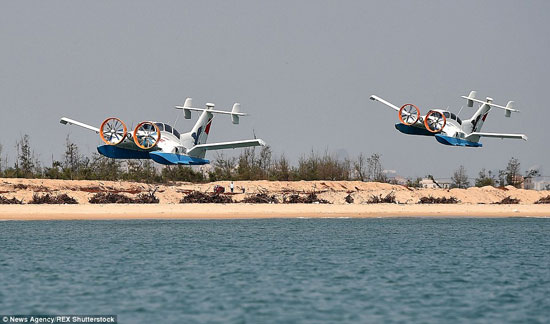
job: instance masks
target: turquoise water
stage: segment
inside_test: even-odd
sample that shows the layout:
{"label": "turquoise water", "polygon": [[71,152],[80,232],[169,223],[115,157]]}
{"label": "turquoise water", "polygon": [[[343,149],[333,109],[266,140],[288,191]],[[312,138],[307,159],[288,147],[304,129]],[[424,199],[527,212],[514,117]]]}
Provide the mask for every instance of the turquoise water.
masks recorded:
{"label": "turquoise water", "polygon": [[100,221],[0,222],[0,314],[118,314],[119,323],[191,323],[213,322],[236,323],[403,322],[441,323],[550,322],[550,219],[519,218],[499,219],[297,219],[275,220],[135,221]]}

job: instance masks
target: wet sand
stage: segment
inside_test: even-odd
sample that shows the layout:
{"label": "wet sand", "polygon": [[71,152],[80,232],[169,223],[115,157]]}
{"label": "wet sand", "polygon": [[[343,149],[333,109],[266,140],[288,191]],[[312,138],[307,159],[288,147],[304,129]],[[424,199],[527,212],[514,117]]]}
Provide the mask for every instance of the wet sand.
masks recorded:
{"label": "wet sand", "polygon": [[389,217],[476,217],[480,218],[517,217],[539,217],[550,218],[550,205],[469,205],[465,204],[455,205],[418,205],[384,204],[359,205],[287,204],[156,204],[146,205],[124,204],[92,205],[0,205],[0,220],[113,220],[136,219],[224,219],[277,218],[366,218]]}

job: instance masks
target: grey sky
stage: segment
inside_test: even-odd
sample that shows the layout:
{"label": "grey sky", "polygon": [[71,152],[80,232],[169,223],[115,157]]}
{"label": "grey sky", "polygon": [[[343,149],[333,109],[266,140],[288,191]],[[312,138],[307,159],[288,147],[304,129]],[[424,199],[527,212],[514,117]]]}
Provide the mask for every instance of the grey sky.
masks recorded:
{"label": "grey sky", "polygon": [[[503,168],[511,156],[519,157],[523,168],[538,164],[550,175],[550,160],[546,105],[550,71],[550,1],[146,1],[1,1],[0,6],[0,103],[3,151],[13,158],[15,141],[24,133],[29,134],[35,151],[46,165],[61,157],[67,133],[89,155],[101,141],[93,132],[58,124],[59,117],[65,116],[98,126],[105,117],[117,116],[130,125],[145,120],[158,120],[173,123],[178,112],[171,107],[182,103],[187,96],[193,97],[195,107],[213,101],[217,108],[229,108],[237,100],[251,116],[235,127],[225,115],[215,118],[209,142],[252,138],[252,129],[271,146],[277,154],[284,152],[293,162],[311,150],[347,153],[351,158],[361,153],[380,152],[385,169],[394,169],[406,176],[420,176],[430,173],[443,178],[463,163],[472,177],[482,168]],[[480,98],[492,96],[499,105],[513,99],[522,112],[507,119],[502,111],[491,111],[483,131],[527,133],[530,141],[484,139],[482,149],[448,147],[437,143],[433,138],[406,136],[393,129],[398,115],[386,107],[367,98],[374,93],[398,105],[414,102],[424,115],[430,108],[449,106],[456,113],[466,102],[458,97],[476,89]],[[194,121],[180,120],[176,128],[186,132]],[[474,111],[465,107],[460,117],[469,117]],[[215,158],[211,151],[206,158]]]}

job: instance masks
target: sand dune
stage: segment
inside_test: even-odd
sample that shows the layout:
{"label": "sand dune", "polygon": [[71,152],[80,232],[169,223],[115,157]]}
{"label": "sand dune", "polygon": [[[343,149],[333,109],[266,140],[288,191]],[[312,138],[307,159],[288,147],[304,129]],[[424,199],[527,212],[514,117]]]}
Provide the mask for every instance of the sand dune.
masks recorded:
{"label": "sand dune", "polygon": [[[414,189],[403,186],[371,182],[347,181],[298,181],[292,182],[270,181],[236,181],[233,199],[239,201],[251,194],[264,192],[281,198],[292,193],[307,193],[315,191],[321,199],[325,199],[334,204],[346,204],[345,198],[349,193],[354,199],[354,204],[364,204],[373,196],[384,196],[392,192],[399,204],[416,204],[421,197],[431,196],[436,197],[454,197],[464,204],[489,204],[497,202],[507,197],[519,199],[521,204],[531,204],[543,197],[550,195],[550,191],[538,191],[518,189],[510,186],[504,188],[484,187],[480,188],[474,187],[466,189]],[[81,204],[88,204],[88,199],[98,192],[117,192],[132,196],[155,189],[161,204],[176,204],[188,192],[195,190],[206,192],[211,192],[216,184],[223,186],[229,191],[229,181],[222,181],[203,184],[183,183],[178,183],[171,185],[150,185],[141,183],[118,181],[61,180],[23,179],[0,179],[0,194],[7,198],[21,199],[25,202],[30,200],[35,193],[65,193],[74,198]],[[245,193],[241,193],[244,187]]]}
{"label": "sand dune", "polygon": [[[512,187],[500,188],[489,187],[461,189],[414,189],[397,185],[351,181],[305,181],[289,182],[267,181],[236,181],[233,199],[239,201],[252,194],[265,193],[276,196],[279,200],[293,193],[302,193],[317,192],[319,197],[332,203],[331,205],[233,204],[220,205],[210,204],[179,204],[179,200],[187,193],[194,190],[205,192],[211,192],[216,184],[223,186],[229,191],[229,182],[225,181],[202,184],[184,183],[165,185],[150,185],[141,183],[117,181],[86,181],[23,179],[0,179],[0,195],[9,198],[15,198],[28,202],[34,194],[52,193],[57,194],[65,193],[77,200],[80,205],[0,205],[0,219],[97,219],[120,218],[238,218],[261,217],[358,217],[401,216],[486,216],[490,217],[529,216],[550,217],[550,205],[536,205],[532,203],[543,197],[550,195],[550,191],[537,191],[518,189]],[[88,201],[96,192],[116,192],[131,196],[155,190],[161,204],[149,205],[91,205]],[[420,198],[428,196],[439,197],[454,197],[461,202],[455,205],[425,205],[417,204]],[[396,204],[365,204],[373,196],[384,196],[392,192],[396,198]],[[491,205],[507,197],[519,199],[520,205]],[[354,204],[346,204],[345,197],[349,194],[354,198]]]}

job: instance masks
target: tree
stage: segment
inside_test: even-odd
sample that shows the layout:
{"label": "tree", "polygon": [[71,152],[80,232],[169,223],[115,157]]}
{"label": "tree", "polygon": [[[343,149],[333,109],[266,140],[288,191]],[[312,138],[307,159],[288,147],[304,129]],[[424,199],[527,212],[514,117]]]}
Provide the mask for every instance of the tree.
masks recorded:
{"label": "tree", "polygon": [[[533,178],[538,177],[542,175],[539,168],[538,167],[534,167],[526,171],[526,178],[528,177]],[[1,146],[0,148],[1,150]]]}
{"label": "tree", "polygon": [[44,167],[44,177],[48,179],[61,179],[63,178],[62,174],[60,170],[61,164],[62,163],[58,161],[54,161],[52,157],[52,163],[51,167]]}
{"label": "tree", "polygon": [[270,146],[263,146],[257,156],[255,148],[248,148],[243,150],[238,159],[237,172],[237,178],[240,180],[257,180],[268,179],[272,168],[272,152]]}
{"label": "tree", "polygon": [[213,170],[208,173],[210,182],[211,181],[228,180],[232,180],[233,178],[234,171],[236,167],[237,162],[235,158],[226,158],[223,153],[219,153],[213,163]]}
{"label": "tree", "polygon": [[181,181],[197,183],[198,182],[204,182],[204,175],[200,172],[196,172],[189,166],[176,165],[178,166],[169,166],[165,167],[162,171],[162,176],[164,180],[171,181]]}
{"label": "tree", "polygon": [[333,156],[326,151],[323,156],[319,155],[312,151],[309,157],[302,156],[299,160],[297,169],[295,171],[294,180],[305,180],[309,181],[314,180],[348,180],[350,175],[351,168],[350,167],[350,161],[348,160],[340,161],[337,157]]}
{"label": "tree", "polygon": [[362,152],[357,158],[357,160],[353,162],[353,166],[355,174],[355,178],[356,178],[361,181],[363,181],[367,180],[366,161],[365,157]]}
{"label": "tree", "polygon": [[504,170],[498,170],[498,186],[500,187],[504,187],[506,184],[506,171]]}
{"label": "tree", "polygon": [[422,178],[418,177],[414,179],[408,178],[407,181],[407,187],[415,188],[419,188],[421,187],[420,183],[422,180]]}
{"label": "tree", "polygon": [[104,156],[97,153],[93,153],[91,162],[92,176],[93,179],[109,180],[113,181],[121,179],[121,164],[120,160],[109,158]]}
{"label": "tree", "polygon": [[291,168],[288,161],[285,156],[286,155],[282,154],[279,159],[276,160],[273,167],[272,174],[271,178],[274,180],[285,181],[289,181],[291,177]]}
{"label": "tree", "polygon": [[62,168],[63,178],[66,179],[82,179],[86,178],[85,172],[83,172],[88,166],[90,162],[88,158],[80,154],[79,150],[77,145],[70,141],[69,134],[66,138],[65,150],[63,160],[60,164]]}
{"label": "tree", "polygon": [[519,160],[513,157],[509,160],[509,161],[507,166],[504,172],[505,172],[505,176],[506,182],[507,185],[511,185],[517,188],[519,188],[522,182],[522,180],[520,170],[520,164]]}
{"label": "tree", "polygon": [[387,182],[387,178],[385,174],[383,172],[383,168],[380,160],[381,156],[379,154],[375,153],[368,158],[367,159],[367,176],[369,181],[382,182]]}
{"label": "tree", "polygon": [[486,171],[485,167],[479,173],[477,178],[475,180],[475,186],[477,187],[490,186],[495,186],[496,182],[496,180],[494,176],[491,171]]}
{"label": "tree", "polygon": [[[262,169],[260,159],[260,157],[257,157],[255,148],[247,148],[243,150],[238,159],[236,172],[237,174],[237,179],[242,180],[258,180],[263,178],[262,173]],[[264,159],[266,153],[264,151]],[[269,154],[268,154],[270,159],[270,152]]]}
{"label": "tree", "polygon": [[21,138],[16,144],[17,156],[17,160],[15,166],[16,172],[18,177],[30,178],[34,176],[34,171],[39,168],[39,165],[30,146],[29,135],[25,134]]}
{"label": "tree", "polygon": [[461,165],[453,174],[452,179],[451,177],[452,185],[450,185],[454,188],[459,188],[463,189],[469,187],[469,183],[466,171],[463,165]]}
{"label": "tree", "polygon": [[160,182],[164,179],[164,182],[176,179],[165,179],[160,176],[151,160],[141,160],[143,159],[133,160],[132,159],[125,162],[125,169],[121,170],[122,174],[120,175],[122,179],[127,180],[141,182],[149,183]]}
{"label": "tree", "polygon": [[309,157],[301,156],[298,162],[298,166],[296,171],[296,175],[297,179],[295,180],[318,180],[318,176],[317,171],[318,173],[319,163],[320,159],[314,151],[312,150]]}
{"label": "tree", "polygon": [[258,166],[260,170],[262,179],[269,179],[269,177],[272,167],[272,152],[270,146],[265,145],[267,146],[265,146],[261,148],[258,160]]}
{"label": "tree", "polygon": [[339,160],[338,157],[332,155],[327,152],[326,151],[324,155],[321,159],[318,164],[318,169],[317,174],[319,180],[348,180],[350,175],[351,168],[350,167],[350,161],[347,159],[342,160],[344,161]]}

